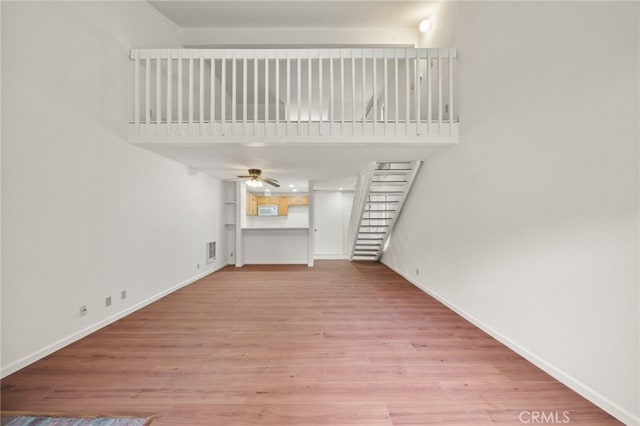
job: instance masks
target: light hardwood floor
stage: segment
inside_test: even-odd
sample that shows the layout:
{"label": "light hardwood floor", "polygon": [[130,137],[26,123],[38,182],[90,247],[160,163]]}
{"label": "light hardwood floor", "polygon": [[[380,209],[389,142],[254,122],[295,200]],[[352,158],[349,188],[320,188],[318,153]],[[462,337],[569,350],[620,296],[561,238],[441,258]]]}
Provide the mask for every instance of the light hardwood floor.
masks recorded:
{"label": "light hardwood floor", "polygon": [[2,409],[37,412],[157,415],[154,425],[365,425],[370,426],[446,424],[457,425],[518,424],[521,411],[543,411],[569,415],[571,425],[594,425],[619,424],[616,420],[505,347],[381,264],[340,261],[319,261],[313,269],[305,266],[248,266],[238,269],[229,267],[198,281],[2,380]]}

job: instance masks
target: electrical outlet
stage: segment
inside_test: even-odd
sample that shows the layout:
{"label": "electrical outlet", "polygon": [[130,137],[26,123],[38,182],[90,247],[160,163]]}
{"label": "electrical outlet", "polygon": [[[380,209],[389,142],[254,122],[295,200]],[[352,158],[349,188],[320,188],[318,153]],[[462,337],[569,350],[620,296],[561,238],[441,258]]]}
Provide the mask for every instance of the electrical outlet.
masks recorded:
{"label": "electrical outlet", "polygon": [[107,307],[111,306],[112,302],[112,300],[111,296],[109,296],[105,298],[105,306]]}
{"label": "electrical outlet", "polygon": [[234,255],[234,253],[232,252],[230,252],[230,257],[233,257]]}
{"label": "electrical outlet", "polygon": [[200,264],[197,264],[197,269],[200,269]]}
{"label": "electrical outlet", "polygon": [[84,305],[80,307],[79,312],[80,316],[85,316],[87,314],[88,310],[87,306],[85,305]]}
{"label": "electrical outlet", "polygon": [[419,275],[419,269],[416,269],[416,275]]}
{"label": "electrical outlet", "polygon": [[127,292],[126,290],[122,290],[121,293],[121,300],[123,300],[127,298]]}

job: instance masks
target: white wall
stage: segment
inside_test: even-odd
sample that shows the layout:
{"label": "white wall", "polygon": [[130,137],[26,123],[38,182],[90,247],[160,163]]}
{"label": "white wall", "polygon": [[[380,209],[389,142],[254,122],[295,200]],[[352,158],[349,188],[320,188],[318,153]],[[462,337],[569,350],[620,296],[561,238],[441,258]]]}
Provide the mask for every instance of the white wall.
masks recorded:
{"label": "white wall", "polygon": [[[221,183],[169,160],[131,145],[125,141],[130,82],[128,52],[131,47],[180,47],[180,30],[145,2],[2,2],[2,113],[2,323],[2,372],[3,376],[100,327],[161,295],[227,263],[223,224]],[[206,265],[206,241],[217,240],[219,257],[214,264]],[[106,295],[114,298],[112,307],[103,306]],[[88,305],[88,315],[80,317],[79,306]],[[127,290],[127,300],[120,300],[120,290]]]}
{"label": "white wall", "polygon": [[620,419],[630,424],[638,423],[640,397],[639,392],[638,192],[638,54],[639,4],[633,3],[591,2],[448,2],[435,19],[438,30],[424,37],[423,45],[459,46],[461,143],[429,160],[419,175],[382,260]]}
{"label": "white wall", "polygon": [[242,232],[244,254],[243,259],[246,264],[308,264],[308,229],[244,229]]}

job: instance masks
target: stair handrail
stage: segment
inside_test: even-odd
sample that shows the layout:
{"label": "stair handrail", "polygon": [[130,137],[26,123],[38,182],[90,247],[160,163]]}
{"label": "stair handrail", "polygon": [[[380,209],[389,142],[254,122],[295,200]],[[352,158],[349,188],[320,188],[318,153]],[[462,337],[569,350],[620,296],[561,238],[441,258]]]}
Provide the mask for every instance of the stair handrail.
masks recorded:
{"label": "stair handrail", "polygon": [[358,230],[363,216],[366,205],[366,197],[369,192],[375,168],[377,163],[375,162],[370,162],[359,174],[354,193],[350,220],[348,237],[349,239],[349,259],[351,260],[353,257],[357,241]]}

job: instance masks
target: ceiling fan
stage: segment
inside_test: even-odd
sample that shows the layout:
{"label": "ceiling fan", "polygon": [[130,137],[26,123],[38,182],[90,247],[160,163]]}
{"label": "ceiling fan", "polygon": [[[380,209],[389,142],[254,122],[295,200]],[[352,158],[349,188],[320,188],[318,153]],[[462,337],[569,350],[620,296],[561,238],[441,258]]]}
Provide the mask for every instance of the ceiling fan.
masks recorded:
{"label": "ceiling fan", "polygon": [[277,179],[270,178],[262,176],[262,171],[259,169],[248,169],[248,175],[239,175],[237,178],[239,179],[233,179],[231,180],[248,179],[246,185],[253,188],[258,188],[263,186],[262,182],[264,182],[275,187],[280,187]]}

